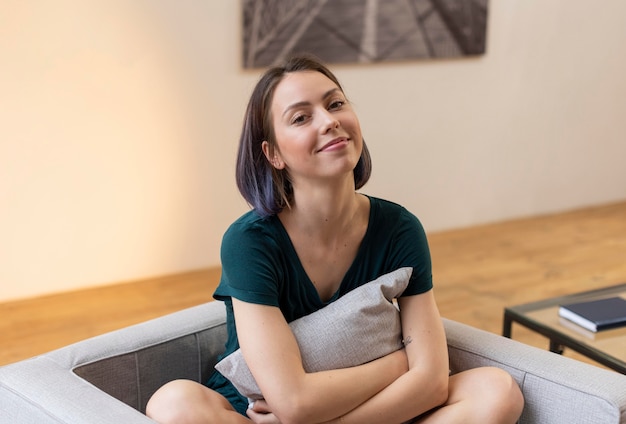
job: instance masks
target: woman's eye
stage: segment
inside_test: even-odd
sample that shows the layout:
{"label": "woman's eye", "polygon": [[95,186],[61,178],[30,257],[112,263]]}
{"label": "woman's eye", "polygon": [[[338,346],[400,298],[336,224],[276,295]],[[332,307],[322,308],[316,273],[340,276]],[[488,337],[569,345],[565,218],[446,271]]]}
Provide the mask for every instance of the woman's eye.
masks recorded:
{"label": "woman's eye", "polygon": [[294,116],[291,121],[292,124],[299,124],[304,123],[306,119],[306,115],[302,114],[300,114],[295,116]]}
{"label": "woman's eye", "polygon": [[329,106],[329,110],[341,109],[340,108],[345,104],[345,101],[341,100],[336,100],[332,102],[331,102]]}

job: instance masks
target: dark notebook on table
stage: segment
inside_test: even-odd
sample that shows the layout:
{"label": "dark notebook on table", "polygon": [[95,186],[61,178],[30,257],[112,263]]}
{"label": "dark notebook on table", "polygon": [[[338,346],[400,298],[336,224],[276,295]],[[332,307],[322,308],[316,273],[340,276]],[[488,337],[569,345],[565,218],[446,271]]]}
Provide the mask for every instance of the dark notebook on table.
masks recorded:
{"label": "dark notebook on table", "polygon": [[611,297],[611,298],[561,305],[559,309],[559,316],[571,321],[591,331],[596,332],[608,329],[622,326],[626,326],[626,300],[620,297]]}

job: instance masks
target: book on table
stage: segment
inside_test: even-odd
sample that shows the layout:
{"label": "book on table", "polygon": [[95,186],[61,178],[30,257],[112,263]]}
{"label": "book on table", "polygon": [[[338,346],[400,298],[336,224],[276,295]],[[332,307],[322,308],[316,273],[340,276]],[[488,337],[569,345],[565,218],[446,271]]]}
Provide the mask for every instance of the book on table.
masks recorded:
{"label": "book on table", "polygon": [[619,297],[610,297],[610,298],[560,305],[559,310],[559,316],[571,321],[593,332],[595,332],[623,326],[626,326],[626,299]]}

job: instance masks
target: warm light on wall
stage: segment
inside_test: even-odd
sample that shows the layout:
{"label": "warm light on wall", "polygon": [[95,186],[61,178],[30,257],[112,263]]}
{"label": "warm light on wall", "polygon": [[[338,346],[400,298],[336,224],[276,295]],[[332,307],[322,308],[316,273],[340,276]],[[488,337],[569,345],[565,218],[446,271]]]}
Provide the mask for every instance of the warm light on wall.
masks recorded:
{"label": "warm light on wall", "polygon": [[[251,90],[261,71],[242,69],[241,1],[192,1],[59,0],[48,2],[3,1],[0,27],[0,301],[175,273],[218,265],[222,232],[247,208],[234,184],[234,163],[243,113]],[[626,1],[606,0],[592,11],[584,0],[490,2],[487,55],[472,59],[333,66],[358,114],[373,158],[373,177],[362,191],[400,203],[416,214],[429,232],[616,201],[625,199],[626,67]]]}
{"label": "warm light on wall", "polygon": [[8,44],[9,57],[4,58],[3,98],[12,102],[3,111],[3,150],[11,179],[0,182],[4,194],[0,226],[2,237],[0,276],[0,300],[169,273],[206,266],[217,262],[216,253],[198,251],[192,228],[206,235],[206,229],[190,223],[201,209],[204,222],[211,222],[210,210],[198,193],[198,181],[205,178],[205,169],[200,169],[197,124],[197,99],[191,98],[185,71],[179,61],[169,34],[160,27],[158,19],[132,2],[76,2],[69,0],[34,6],[14,1],[6,14],[19,17],[16,24],[4,29],[3,42]]}

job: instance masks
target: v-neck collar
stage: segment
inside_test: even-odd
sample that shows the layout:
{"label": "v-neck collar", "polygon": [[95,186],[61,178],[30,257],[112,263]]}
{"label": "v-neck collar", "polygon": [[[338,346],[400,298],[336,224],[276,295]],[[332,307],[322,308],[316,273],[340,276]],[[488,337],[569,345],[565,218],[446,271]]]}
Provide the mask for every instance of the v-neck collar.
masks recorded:
{"label": "v-neck collar", "polygon": [[328,300],[324,301],[320,296],[315,286],[304,268],[290,237],[286,229],[278,216],[274,215],[274,221],[279,230],[281,235],[286,241],[285,245],[289,247],[286,253],[288,257],[298,268],[299,273],[306,277],[305,285],[308,291],[314,294],[320,304],[325,305],[332,303],[339,297],[346,282],[350,280],[350,276],[356,272],[356,264],[360,262],[361,257],[364,253],[364,246],[366,246],[372,230],[370,225],[373,220],[374,212],[374,203],[370,196],[364,195],[369,201],[370,205],[367,228],[365,233],[361,241],[356,255],[350,266],[344,275],[338,288]]}

